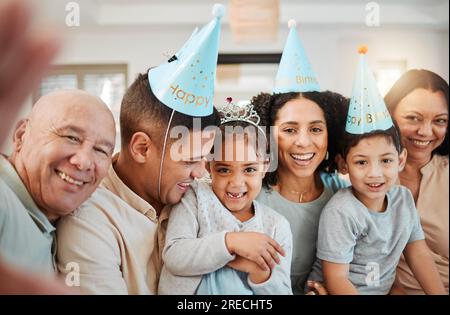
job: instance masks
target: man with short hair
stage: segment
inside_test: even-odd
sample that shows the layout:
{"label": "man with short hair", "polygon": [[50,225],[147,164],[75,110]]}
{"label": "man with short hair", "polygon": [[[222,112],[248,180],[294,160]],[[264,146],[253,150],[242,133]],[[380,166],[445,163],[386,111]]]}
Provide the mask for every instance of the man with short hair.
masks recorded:
{"label": "man with short hair", "polygon": [[55,270],[55,223],[59,218],[69,214],[89,198],[106,174],[110,165],[115,141],[115,126],[112,114],[108,108],[99,98],[82,91],[73,90],[53,92],[40,98],[34,106],[30,115],[18,123],[14,132],[13,151],[11,156],[0,155],[0,251],[4,260],[27,270],[52,274]]}
{"label": "man with short hair", "polygon": [[[72,214],[61,220],[58,225],[58,267],[61,272],[70,272],[66,267],[71,261],[79,264],[81,289],[83,293],[94,294],[156,294],[159,272],[157,229],[161,219],[160,215],[165,205],[174,204],[179,202],[193,180],[204,175],[204,158],[210,151],[214,136],[213,132],[202,137],[203,130],[194,131],[193,118],[184,114],[175,112],[172,118],[171,126],[185,126],[189,131],[189,139],[202,138],[201,145],[180,153],[176,158],[171,155],[171,149],[177,142],[168,138],[164,155],[162,157],[165,131],[172,113],[171,109],[162,104],[152,93],[147,75],[139,75],[124,96],[121,109],[121,151],[113,157],[113,164],[101,186],[90,199]],[[214,113],[201,119],[201,126],[217,125],[215,112]],[[159,169],[163,160],[162,173]]]}
{"label": "man with short hair", "polygon": [[[121,135],[121,151],[113,159],[113,164],[107,176],[90,200],[71,215],[61,220],[58,225],[58,267],[61,272],[70,273],[69,262],[78,264],[81,292],[92,294],[156,294],[160,267],[159,251],[164,241],[162,235],[158,236],[158,228],[168,212],[163,212],[164,206],[178,203],[194,179],[203,176],[205,171],[205,158],[212,147],[217,124],[215,110],[212,103],[220,30],[220,19],[223,13],[222,7],[214,11],[215,18],[203,29],[194,33],[176,56],[160,66],[150,69],[148,73],[139,75],[129,88],[123,98],[120,115]],[[212,125],[210,133],[203,129]],[[177,135],[179,130],[182,134],[181,140]],[[200,126],[196,128],[196,120]]]}

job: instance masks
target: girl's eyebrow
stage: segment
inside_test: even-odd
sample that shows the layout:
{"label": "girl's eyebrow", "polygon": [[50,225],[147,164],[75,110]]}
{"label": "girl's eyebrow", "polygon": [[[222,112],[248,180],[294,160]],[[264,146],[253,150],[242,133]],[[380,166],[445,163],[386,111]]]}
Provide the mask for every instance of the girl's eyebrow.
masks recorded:
{"label": "girl's eyebrow", "polygon": [[367,156],[366,155],[358,154],[351,157],[354,158],[366,158]]}
{"label": "girl's eyebrow", "polygon": [[243,165],[245,167],[258,165],[260,163],[256,161],[254,162],[247,163]]}
{"label": "girl's eyebrow", "polygon": [[219,162],[215,161],[215,163],[214,167],[218,167],[229,166],[229,164],[223,162]]}
{"label": "girl's eyebrow", "polygon": [[284,122],[280,124],[280,126],[285,125],[298,125],[298,122],[294,121],[286,121],[288,122]]}

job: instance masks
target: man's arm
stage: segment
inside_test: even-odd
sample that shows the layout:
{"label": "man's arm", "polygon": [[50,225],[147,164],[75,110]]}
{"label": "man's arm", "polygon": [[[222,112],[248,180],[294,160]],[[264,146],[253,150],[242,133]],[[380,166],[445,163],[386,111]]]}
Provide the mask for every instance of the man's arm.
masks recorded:
{"label": "man's arm", "polygon": [[444,295],[447,294],[435,264],[430,254],[427,246],[425,240],[418,240],[408,244],[403,252],[407,263],[411,269],[414,275],[426,294],[440,294]]}

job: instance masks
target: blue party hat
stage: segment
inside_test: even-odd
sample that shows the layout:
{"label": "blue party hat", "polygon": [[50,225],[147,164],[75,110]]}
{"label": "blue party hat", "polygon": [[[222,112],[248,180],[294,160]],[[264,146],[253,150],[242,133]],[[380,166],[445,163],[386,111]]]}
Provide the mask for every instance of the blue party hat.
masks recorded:
{"label": "blue party hat", "polygon": [[275,81],[274,93],[301,92],[320,91],[320,86],[309,62],[296,30],[296,24],[295,20],[289,20],[288,25],[290,30],[282,55]]}
{"label": "blue party hat", "polygon": [[369,133],[374,130],[386,130],[392,127],[393,123],[384,101],[380,94],[374,77],[367,64],[365,56],[368,47],[363,46],[358,49],[360,56],[359,64],[353,87],[353,90],[348,112],[345,131],[352,134],[362,134]]}
{"label": "blue party hat", "polygon": [[169,61],[149,70],[148,76],[152,91],[155,95],[162,103],[176,111],[190,116],[199,117],[207,116],[213,114],[213,100],[220,33],[220,21],[224,13],[224,6],[220,4],[215,4],[213,8],[214,19],[199,31],[196,29],[188,40],[178,52]]}

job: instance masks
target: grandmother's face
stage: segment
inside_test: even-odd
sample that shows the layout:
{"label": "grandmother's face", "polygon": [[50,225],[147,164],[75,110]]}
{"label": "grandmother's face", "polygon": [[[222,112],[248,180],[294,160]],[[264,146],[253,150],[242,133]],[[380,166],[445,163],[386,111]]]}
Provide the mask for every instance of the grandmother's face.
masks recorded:
{"label": "grandmother's face", "polygon": [[428,162],[431,158],[432,152],[442,144],[445,138],[448,126],[448,106],[444,94],[440,91],[435,92],[425,89],[420,88],[414,90],[404,97],[398,104],[393,114],[393,117],[399,126],[401,133],[402,142],[408,153],[408,159],[418,160]]}

